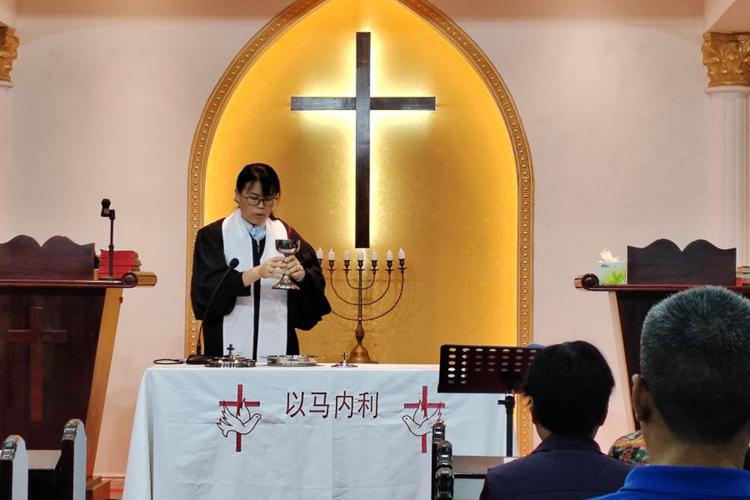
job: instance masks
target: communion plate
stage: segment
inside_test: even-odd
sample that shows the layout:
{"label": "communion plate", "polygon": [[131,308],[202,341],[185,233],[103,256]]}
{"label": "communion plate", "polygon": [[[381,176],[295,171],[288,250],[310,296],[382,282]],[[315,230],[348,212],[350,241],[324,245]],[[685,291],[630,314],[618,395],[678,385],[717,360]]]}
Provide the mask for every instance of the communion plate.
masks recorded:
{"label": "communion plate", "polygon": [[216,368],[237,368],[254,367],[256,364],[253,359],[236,356],[225,356],[221,357],[214,357],[207,362],[205,366]]}
{"label": "communion plate", "polygon": [[319,363],[317,361],[317,356],[311,355],[271,355],[266,357],[268,366],[297,367],[315,366]]}

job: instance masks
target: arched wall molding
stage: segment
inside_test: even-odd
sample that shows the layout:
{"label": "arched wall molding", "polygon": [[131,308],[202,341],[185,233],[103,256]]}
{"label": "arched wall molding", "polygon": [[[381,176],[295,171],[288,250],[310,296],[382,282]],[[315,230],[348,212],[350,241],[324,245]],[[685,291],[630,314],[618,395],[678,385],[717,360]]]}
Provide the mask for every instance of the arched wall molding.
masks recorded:
{"label": "arched wall molding", "polygon": [[[449,38],[471,63],[484,80],[504,118],[510,130],[516,165],[518,188],[518,312],[518,343],[523,346],[531,343],[533,322],[533,236],[534,188],[533,171],[528,141],[515,104],[505,83],[494,65],[474,41],[455,23],[445,14],[427,2],[420,0],[399,0],[428,21],[439,31]],[[526,399],[524,397],[519,406],[520,410],[517,414],[518,422],[518,440],[519,452],[524,456],[532,450],[532,422]]]}
{"label": "arched wall molding", "polygon": [[[427,21],[459,50],[483,79],[506,123],[510,133],[516,167],[518,202],[517,213],[518,227],[517,340],[519,345],[527,345],[532,342],[533,322],[533,245],[534,185],[532,162],[527,138],[516,106],[505,83],[492,62],[473,40],[443,12],[424,0],[396,0]],[[191,150],[188,177],[188,202],[186,318],[185,353],[195,352],[199,325],[192,313],[189,288],[193,256],[192,251],[198,230],[204,225],[203,210],[207,156],[221,113],[237,83],[260,55],[285,31],[326,0],[298,0],[281,12],[252,37],[233,60],[218,82],[205,106],[195,133]],[[523,456],[532,450],[532,424],[526,402],[522,400],[518,407],[518,449]]]}
{"label": "arched wall molding", "polygon": [[202,112],[200,121],[194,135],[191,151],[188,178],[188,191],[189,195],[188,208],[187,252],[186,322],[185,353],[195,352],[199,327],[193,315],[190,298],[190,278],[192,273],[193,249],[198,230],[204,225],[203,210],[207,156],[221,113],[235,85],[257,57],[287,28],[325,0],[299,0],[288,7],[269,22],[247,43],[233,60],[220,78]]}

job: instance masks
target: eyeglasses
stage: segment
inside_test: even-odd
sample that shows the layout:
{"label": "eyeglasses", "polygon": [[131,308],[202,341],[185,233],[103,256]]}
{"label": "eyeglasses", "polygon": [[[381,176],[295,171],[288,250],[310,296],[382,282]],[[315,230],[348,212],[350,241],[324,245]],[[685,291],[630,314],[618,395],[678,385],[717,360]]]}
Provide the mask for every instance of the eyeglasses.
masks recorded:
{"label": "eyeglasses", "polygon": [[243,196],[251,206],[259,206],[262,202],[264,206],[270,206],[275,204],[278,199],[278,195],[265,197],[260,197],[254,194],[245,195],[241,194],[242,198]]}

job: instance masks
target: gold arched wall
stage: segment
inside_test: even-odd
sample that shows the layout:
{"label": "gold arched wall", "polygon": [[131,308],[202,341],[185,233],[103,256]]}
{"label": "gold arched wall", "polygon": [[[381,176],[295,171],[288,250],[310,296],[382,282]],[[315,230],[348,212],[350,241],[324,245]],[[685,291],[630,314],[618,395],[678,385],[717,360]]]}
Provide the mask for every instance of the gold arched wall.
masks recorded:
{"label": "gold arched wall", "polygon": [[[282,201],[274,212],[297,229],[315,248],[334,249],[339,257],[348,249],[354,256],[354,111],[290,111],[290,96],[355,96],[355,36],[358,31],[372,32],[372,96],[436,96],[436,111],[372,111],[371,116],[371,246],[384,258],[387,248],[407,250],[405,297],[392,313],[379,320],[365,323],[365,344],[374,360],[390,363],[437,363],[440,345],[447,343],[525,345],[531,341],[532,299],[533,178],[528,146],[515,106],[495,68],[464,32],[427,2],[414,0],[310,0],[295,2],[250,40],[227,69],[208,101],[196,133],[191,157],[189,186],[188,277],[195,234],[202,225],[222,217],[235,208],[232,197],[236,175],[243,165],[260,160],[276,167],[282,182]],[[325,361],[333,361],[354,345],[354,324],[330,315],[310,332],[300,332],[301,352],[318,354]],[[194,349],[197,328],[188,301],[186,351]],[[530,445],[528,417],[523,411],[520,440],[522,452]],[[329,293],[334,309],[353,314]]]}

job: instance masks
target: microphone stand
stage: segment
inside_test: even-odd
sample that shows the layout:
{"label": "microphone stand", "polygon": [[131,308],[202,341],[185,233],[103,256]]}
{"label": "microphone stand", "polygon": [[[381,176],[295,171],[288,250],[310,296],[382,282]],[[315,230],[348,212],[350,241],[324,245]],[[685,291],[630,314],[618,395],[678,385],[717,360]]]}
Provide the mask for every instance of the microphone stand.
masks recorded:
{"label": "microphone stand", "polygon": [[108,269],[108,276],[114,280],[113,270],[114,262],[114,246],[113,241],[114,231],[115,209],[110,209],[111,201],[105,198],[101,201],[102,207],[101,216],[110,219],[110,237],[108,251],[109,258]]}
{"label": "microphone stand", "polygon": [[114,278],[113,272],[114,258],[114,250],[113,237],[114,229],[115,211],[111,209],[110,224],[110,240],[108,250],[109,256],[108,269],[108,273],[110,277]]}
{"label": "microphone stand", "polygon": [[201,340],[203,335],[203,330],[205,318],[207,318],[210,308],[219,289],[230,272],[236,268],[239,264],[239,259],[233,258],[228,265],[229,266],[223,274],[214,289],[209,299],[203,315],[204,319],[201,323],[199,331],[196,349],[197,353],[190,354],[186,360],[186,364],[206,364],[209,358],[198,351],[202,351],[202,344]]}

